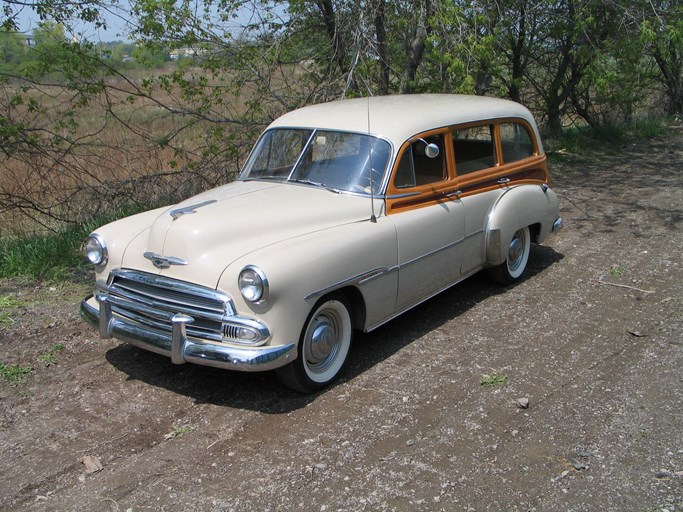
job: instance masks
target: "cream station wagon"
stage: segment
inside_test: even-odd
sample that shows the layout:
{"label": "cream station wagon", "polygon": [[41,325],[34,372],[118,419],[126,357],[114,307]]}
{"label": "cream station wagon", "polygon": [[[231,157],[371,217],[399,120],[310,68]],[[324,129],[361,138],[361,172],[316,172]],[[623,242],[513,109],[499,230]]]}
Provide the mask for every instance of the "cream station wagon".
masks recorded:
{"label": "cream station wagon", "polygon": [[562,226],[557,197],[550,187],[546,159],[534,119],[526,108],[506,100],[456,95],[408,95],[342,100],[295,110],[274,121],[259,138],[237,180],[173,205],[126,218],[97,229],[86,241],[86,254],[96,269],[95,293],[80,304],[83,317],[99,326],[99,333],[169,357],[174,364],[190,363],[243,371],[275,370],[282,382],[294,389],[310,393],[327,385],[338,376],[347,359],[354,330],[370,331],[482,269],[504,286],[522,278],[532,243],[540,243]]}

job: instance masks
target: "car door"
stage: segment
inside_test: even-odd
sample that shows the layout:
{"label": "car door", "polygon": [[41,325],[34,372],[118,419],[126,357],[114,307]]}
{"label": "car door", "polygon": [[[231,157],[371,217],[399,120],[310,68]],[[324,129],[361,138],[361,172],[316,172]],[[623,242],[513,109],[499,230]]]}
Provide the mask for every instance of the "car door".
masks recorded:
{"label": "car door", "polygon": [[[464,234],[465,219],[462,204],[457,193],[457,184],[451,169],[452,155],[447,131],[423,134],[404,144],[388,188],[387,203],[387,212],[396,229],[398,244],[399,281],[395,311],[402,311],[454,283],[460,275],[460,259]],[[434,155],[434,148],[438,148],[438,154]]]}

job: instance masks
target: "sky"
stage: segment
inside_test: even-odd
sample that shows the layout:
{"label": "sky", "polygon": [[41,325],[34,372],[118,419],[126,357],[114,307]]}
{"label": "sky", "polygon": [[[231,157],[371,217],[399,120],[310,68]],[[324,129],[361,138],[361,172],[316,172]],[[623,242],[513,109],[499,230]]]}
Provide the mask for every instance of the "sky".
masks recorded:
{"label": "sky", "polygon": [[[75,36],[79,39],[86,39],[93,42],[103,42],[119,40],[126,41],[130,41],[126,28],[127,19],[129,18],[128,9],[128,1],[122,0],[119,7],[112,8],[107,11],[103,12],[103,16],[106,21],[107,25],[106,29],[96,27],[92,24],[83,22],[76,23],[74,27],[74,33],[68,36]],[[27,34],[31,34],[38,24],[39,18],[33,9],[27,6],[20,9],[17,19],[20,31]]]}
{"label": "sky", "polygon": [[[107,29],[98,28],[91,24],[83,22],[74,26],[74,33],[67,35],[74,36],[80,40],[86,39],[92,42],[104,42],[120,40],[127,42],[131,41],[127,28],[127,24],[130,17],[130,7],[129,0],[108,0],[116,2],[116,6],[111,6],[106,10],[100,11],[107,24]],[[255,3],[246,2],[231,20],[222,24],[224,28],[229,28],[236,33],[240,32],[244,25],[258,20],[261,13],[260,3]],[[17,20],[21,32],[31,34],[37,26],[39,19],[34,10],[29,7],[31,0],[27,0],[25,7],[21,8]],[[203,0],[192,0],[200,8]],[[215,4],[211,10],[217,16]],[[6,4],[5,0],[0,0],[3,8]],[[275,10],[278,16],[283,14]]]}

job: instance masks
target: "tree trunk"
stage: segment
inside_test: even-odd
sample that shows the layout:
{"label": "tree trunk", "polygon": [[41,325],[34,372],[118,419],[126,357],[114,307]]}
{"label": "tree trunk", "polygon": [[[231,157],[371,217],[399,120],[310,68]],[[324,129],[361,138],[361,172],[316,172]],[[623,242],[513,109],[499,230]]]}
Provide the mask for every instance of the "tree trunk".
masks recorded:
{"label": "tree trunk", "polygon": [[679,53],[673,43],[670,41],[667,49],[662,49],[659,47],[655,47],[653,55],[661,74],[661,80],[665,88],[668,101],[668,114],[677,115],[683,114],[683,58]]}
{"label": "tree trunk", "polygon": [[417,70],[421,63],[424,55],[425,46],[425,42],[431,31],[429,20],[432,14],[432,8],[430,0],[426,0],[424,4],[415,34],[415,35],[408,48],[406,61],[400,85],[400,94],[405,94],[410,93],[411,83],[415,78]]}
{"label": "tree trunk", "polygon": [[376,40],[380,71],[379,84],[379,93],[386,96],[389,92],[390,70],[386,36],[385,19],[386,7],[385,0],[375,0],[374,11],[374,21],[376,36]]}

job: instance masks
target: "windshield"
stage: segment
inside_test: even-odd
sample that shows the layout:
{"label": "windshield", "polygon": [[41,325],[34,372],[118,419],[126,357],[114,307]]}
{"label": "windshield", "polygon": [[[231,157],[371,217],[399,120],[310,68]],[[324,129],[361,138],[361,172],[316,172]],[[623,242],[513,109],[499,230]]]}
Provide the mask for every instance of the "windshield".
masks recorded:
{"label": "windshield", "polygon": [[265,180],[301,183],[341,191],[370,194],[371,183],[373,194],[378,194],[381,187],[391,151],[390,144],[383,140],[363,134],[307,129],[274,129],[266,132],[259,140],[240,177],[241,180]]}

